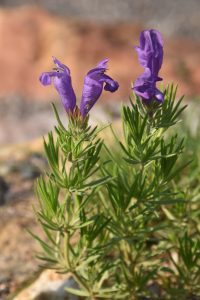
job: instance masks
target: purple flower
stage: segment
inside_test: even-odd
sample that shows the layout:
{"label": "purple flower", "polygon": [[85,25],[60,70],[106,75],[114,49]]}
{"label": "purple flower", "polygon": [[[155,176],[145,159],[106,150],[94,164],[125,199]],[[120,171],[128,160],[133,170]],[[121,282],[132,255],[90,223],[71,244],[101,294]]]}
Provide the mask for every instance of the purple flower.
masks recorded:
{"label": "purple flower", "polygon": [[82,116],[85,117],[89,111],[93,106],[96,102],[100,96],[103,90],[103,89],[107,91],[114,92],[118,89],[119,85],[119,84],[110,77],[107,75],[105,73],[107,69],[107,65],[108,59],[106,59],[102,61],[96,67],[88,72],[85,78],[84,83],[81,102],[80,105],[80,111]]}
{"label": "purple flower", "polygon": [[159,31],[153,30],[146,30],[141,33],[140,38],[140,46],[135,48],[138,54],[140,64],[145,68],[144,73],[138,77],[134,84],[133,88],[136,94],[142,98],[146,104],[150,103],[154,99],[159,102],[164,102],[164,97],[163,93],[156,88],[156,82],[163,80],[158,75],[160,69],[162,64],[163,58],[163,43],[161,35]]}
{"label": "purple flower", "polygon": [[[84,83],[80,108],[81,117],[85,117],[89,111],[93,106],[101,95],[103,88],[107,91],[114,92],[119,88],[119,84],[107,75],[105,73],[107,69],[108,58],[99,63],[96,67],[88,72],[85,78]],[[42,73],[40,77],[40,82],[44,85],[50,85],[53,79],[54,85],[60,96],[62,102],[65,109],[68,113],[73,111],[76,105],[76,97],[72,85],[71,80],[70,71],[67,66],[63,65],[60,61],[53,57],[53,60],[57,67],[55,71]]]}
{"label": "purple flower", "polygon": [[40,81],[44,86],[49,85],[53,82],[54,86],[59,94],[63,105],[65,109],[68,113],[73,111],[76,105],[76,97],[72,86],[70,72],[69,68],[63,64],[57,59],[53,56],[53,60],[56,66],[55,71],[42,73],[40,77]]}

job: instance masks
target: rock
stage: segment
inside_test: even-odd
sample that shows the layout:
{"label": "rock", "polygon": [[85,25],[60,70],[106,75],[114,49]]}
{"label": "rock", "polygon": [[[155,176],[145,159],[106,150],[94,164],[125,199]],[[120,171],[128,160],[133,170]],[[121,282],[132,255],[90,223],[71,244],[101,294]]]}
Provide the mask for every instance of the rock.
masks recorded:
{"label": "rock", "polygon": [[[5,159],[3,158],[4,153],[8,162],[7,164],[0,165],[0,175],[6,173],[10,170],[15,153],[19,154],[19,148],[21,148],[23,154],[28,154],[30,145],[37,142],[36,138],[46,134],[53,129],[56,123],[55,117],[50,103],[35,101],[30,105],[30,102],[22,98],[17,97],[13,97],[9,99],[0,99],[0,117],[1,121],[0,132],[0,145],[5,144],[6,146],[0,146],[0,161]],[[106,124],[119,116],[120,107],[112,101],[105,103],[97,103],[93,109],[90,119],[91,122],[96,124],[98,122]],[[36,148],[33,154],[33,148],[30,155],[28,158],[28,164],[38,166],[41,171],[46,167],[46,162]],[[65,111],[60,103],[55,103],[59,113],[59,115],[64,125],[67,125],[68,120]],[[43,149],[43,143],[42,139],[41,137],[39,144],[42,145],[39,150]],[[9,143],[14,143],[13,147],[8,147]],[[27,142],[23,144],[18,143]],[[35,177],[37,174],[37,169],[36,172]],[[27,141],[32,141],[31,143]],[[3,129],[6,128],[6,131]]]}
{"label": "rock", "polygon": [[[47,102],[42,102],[31,100],[31,102],[23,97],[18,97],[11,96],[0,99],[0,117],[1,121],[0,132],[0,144],[21,143],[25,141],[32,140],[36,138],[46,134],[55,124],[54,115],[52,109],[51,104]],[[0,151],[0,157],[2,150],[2,145]],[[64,115],[64,110],[62,110],[62,115]],[[60,104],[59,106],[60,110],[61,108]]]}
{"label": "rock", "polygon": [[[37,7],[23,6],[17,9],[1,9],[0,12],[0,79],[0,96],[15,94],[22,95],[27,99],[47,99],[51,100],[55,97],[58,98],[56,92],[51,88],[45,88],[39,83],[38,78],[41,72],[50,70],[53,66],[51,59],[52,55],[56,56],[63,61],[70,67],[72,75],[74,88],[77,94],[77,98],[80,98],[82,89],[83,79],[87,71],[96,65],[98,61],[106,57],[110,57],[109,68],[109,75],[113,77],[120,82],[120,89],[115,94],[109,94],[110,101],[127,99],[131,90],[131,84],[142,71],[137,60],[137,56],[133,48],[139,41],[139,33],[144,26],[133,23],[118,23],[114,24],[96,23],[93,21],[73,20],[69,17],[63,18],[53,15],[48,12]],[[199,55],[200,49],[200,42],[187,39],[170,40],[165,37],[165,57],[162,71],[160,75],[164,77],[166,83],[172,80],[179,84],[180,89],[180,93],[186,93],[192,95],[200,93],[199,74],[200,59]],[[107,93],[104,93],[103,98],[109,97]],[[9,73],[9,77],[4,75]]]}
{"label": "rock", "polygon": [[78,298],[74,296],[70,295],[69,296],[65,290],[65,287],[74,287],[75,284],[72,278],[71,278],[67,275],[62,275],[58,274],[54,271],[50,270],[47,270],[42,272],[38,279],[27,288],[21,291],[13,300],[77,300]]}
{"label": "rock", "polygon": [[[86,0],[82,1],[66,0],[59,0],[59,2],[52,0],[29,0],[28,4],[38,4],[58,14],[68,17],[68,16],[78,18],[85,20],[90,20],[108,22],[123,22],[135,20],[138,22],[142,22],[149,26],[159,25],[165,33],[169,34],[195,37],[199,38],[200,33],[199,22],[200,15],[199,8],[199,0],[175,0],[177,1],[171,0],[165,1],[161,3],[160,0],[149,1],[147,0],[125,0],[127,1],[119,0]],[[27,4],[27,0],[1,0],[1,5],[10,6],[17,6]],[[189,17],[185,23],[185,16],[191,16]],[[168,14],[164,13],[167,11],[171,13]]]}

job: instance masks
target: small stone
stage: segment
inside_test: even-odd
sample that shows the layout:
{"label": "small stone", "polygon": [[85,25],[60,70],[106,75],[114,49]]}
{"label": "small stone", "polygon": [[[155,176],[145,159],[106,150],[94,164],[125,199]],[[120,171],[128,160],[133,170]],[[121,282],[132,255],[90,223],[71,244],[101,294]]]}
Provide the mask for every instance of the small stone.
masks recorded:
{"label": "small stone", "polygon": [[3,299],[4,299],[5,296],[9,294],[10,291],[9,286],[9,280],[4,278],[5,279],[1,279],[1,276],[0,279],[0,300]]}
{"label": "small stone", "polygon": [[6,200],[5,196],[6,196],[7,191],[9,190],[9,186],[8,185],[4,179],[4,178],[0,176],[0,206],[5,204]]}

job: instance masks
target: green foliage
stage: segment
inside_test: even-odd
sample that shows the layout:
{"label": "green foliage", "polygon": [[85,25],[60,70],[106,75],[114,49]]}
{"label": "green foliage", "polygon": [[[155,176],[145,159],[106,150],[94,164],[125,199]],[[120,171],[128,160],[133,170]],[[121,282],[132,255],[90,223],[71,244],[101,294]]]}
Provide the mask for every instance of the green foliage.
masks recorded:
{"label": "green foliage", "polygon": [[[184,138],[180,129],[174,134],[174,126],[180,122],[180,115],[186,106],[182,106],[182,99],[176,100],[177,89],[172,85],[165,90],[165,100],[162,106],[154,103],[150,106],[144,106],[139,99],[131,100],[130,106],[123,106],[122,113],[123,138],[115,137],[115,144],[107,146],[99,136],[100,128],[88,126],[88,118],[83,120],[77,112],[69,117],[68,127],[64,127],[54,106],[53,107],[58,124],[44,142],[45,153],[49,163],[49,171],[37,181],[36,188],[40,209],[35,211],[37,218],[43,229],[46,236],[44,240],[32,233],[41,246],[42,252],[37,254],[44,268],[52,268],[62,273],[71,273],[78,285],[77,289],[67,288],[68,292],[89,299],[193,299],[200,296],[200,241],[199,236],[200,198],[199,193],[200,185],[199,158],[197,154],[191,161],[189,145],[195,142],[191,135]],[[184,142],[188,148],[184,150]]]}

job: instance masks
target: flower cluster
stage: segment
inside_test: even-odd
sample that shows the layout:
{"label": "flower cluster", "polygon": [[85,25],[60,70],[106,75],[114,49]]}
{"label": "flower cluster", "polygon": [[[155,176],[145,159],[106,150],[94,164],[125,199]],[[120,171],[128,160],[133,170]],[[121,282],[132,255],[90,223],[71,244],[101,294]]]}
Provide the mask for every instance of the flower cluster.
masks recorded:
{"label": "flower cluster", "polygon": [[[140,46],[136,47],[135,48],[138,54],[140,64],[144,67],[144,73],[137,78],[134,84],[133,89],[138,96],[142,99],[143,103],[148,105],[154,100],[159,102],[163,102],[164,96],[162,92],[156,88],[156,82],[162,80],[158,75],[163,59],[163,43],[161,35],[157,30],[146,30],[141,33],[140,40]],[[94,68],[89,71],[85,77],[84,82],[80,107],[80,113],[84,119],[88,113],[97,101],[102,93],[103,89],[110,92],[115,92],[119,86],[118,82],[114,80],[106,74],[108,59],[104,59]],[[63,64],[53,56],[53,60],[56,66],[54,70],[50,72],[45,72],[41,74],[40,81],[44,86],[49,85],[53,82],[55,88],[59,94],[63,105],[67,113],[73,113],[76,106],[76,96],[72,86],[70,71],[68,67]]]}
{"label": "flower cluster", "polygon": [[[108,58],[99,63],[96,67],[90,70],[85,77],[84,82],[81,101],[80,106],[80,112],[83,118],[85,117],[96,102],[102,93],[103,89],[107,91],[114,92],[119,88],[119,84],[106,74]],[[53,60],[56,66],[55,70],[50,72],[45,72],[41,74],[40,78],[40,82],[44,85],[50,85],[53,81],[55,88],[59,94],[63,105],[67,113],[74,111],[76,104],[76,98],[74,90],[73,90],[69,68],[63,64],[57,59],[53,56]]]}
{"label": "flower cluster", "polygon": [[163,43],[161,35],[159,31],[153,30],[146,30],[141,32],[140,39],[140,46],[135,48],[138,54],[140,64],[144,69],[144,73],[138,77],[134,84],[133,89],[138,96],[141,97],[144,103],[147,104],[151,103],[152,100],[155,100],[159,102],[163,102],[164,98],[163,93],[156,88],[156,82],[163,80],[158,75],[160,69],[162,64],[163,58]]}

